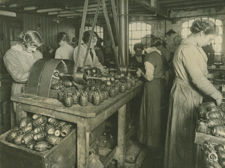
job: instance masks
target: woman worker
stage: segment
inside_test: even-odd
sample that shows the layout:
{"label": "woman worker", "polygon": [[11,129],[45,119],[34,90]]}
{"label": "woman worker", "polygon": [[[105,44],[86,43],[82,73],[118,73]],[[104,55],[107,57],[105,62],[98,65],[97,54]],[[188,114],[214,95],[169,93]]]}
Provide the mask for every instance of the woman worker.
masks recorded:
{"label": "woman worker", "polygon": [[149,156],[155,158],[160,157],[164,142],[162,133],[165,131],[162,131],[162,118],[164,107],[164,82],[165,71],[163,58],[160,51],[156,48],[162,45],[161,39],[156,37],[152,36],[150,41],[152,46],[145,49],[146,53],[145,60],[144,58],[145,73],[139,68],[137,72],[138,77],[142,75],[145,79],[144,89],[141,106],[140,112],[140,116],[138,136],[139,142],[147,146],[149,152]]}
{"label": "woman worker", "polygon": [[[78,67],[83,67],[83,65],[87,48],[91,31],[86,31],[83,33],[83,37],[82,39],[84,43],[81,46],[79,54],[77,53],[78,51],[78,45],[74,50],[73,58],[74,62],[78,61],[77,64]],[[85,65],[90,65],[91,67],[95,67],[99,68],[102,72],[105,72],[105,70],[103,66],[99,61],[98,57],[97,57],[95,52],[94,47],[95,46],[97,42],[97,38],[93,32],[93,35],[90,46],[90,50],[89,50]],[[79,58],[77,61],[78,56]]]}
{"label": "woman worker", "polygon": [[[28,30],[27,32],[23,33],[21,33],[19,37],[20,41],[20,42],[13,46],[6,52],[3,58],[4,62],[5,65],[9,73],[13,79],[13,81],[11,91],[11,95],[17,94],[25,92],[25,86],[29,76],[30,72],[30,70],[33,65],[37,60],[42,58],[43,56],[41,52],[36,49],[42,45],[42,40],[41,36],[37,31],[33,30]],[[14,113],[11,113],[11,117],[15,122],[15,117]],[[14,107],[14,112],[16,107],[14,103],[13,105]],[[14,124],[16,123],[11,123]]]}
{"label": "woman worker", "polygon": [[217,105],[220,105],[222,101],[222,96],[220,92],[213,86],[207,78],[208,73],[207,68],[207,57],[201,47],[204,46],[214,39],[218,31],[218,30],[214,23],[208,21],[202,20],[203,21],[197,20],[193,22],[193,23],[190,29],[192,33],[188,38],[183,40],[178,48],[175,53],[173,61],[175,73],[176,75],[170,96],[169,114],[168,118],[167,131],[165,147],[165,157],[164,168],[193,168],[195,164],[196,154],[196,146],[194,143],[197,112],[197,107],[201,104],[203,99],[203,95],[209,96],[214,99]]}
{"label": "woman worker", "polygon": [[71,60],[72,62],[73,58],[73,54],[74,48],[70,45],[68,44],[69,40],[69,38],[67,34],[68,33],[63,32],[59,32],[61,33],[58,33],[57,38],[57,43],[58,43],[60,47],[56,50],[55,57],[55,59],[64,59]]}
{"label": "woman worker", "polygon": [[23,33],[19,36],[20,42],[17,44],[11,47],[5,54],[3,58],[4,60],[5,65],[9,73],[12,77],[13,79],[12,90],[11,95],[16,94],[24,92],[24,88],[29,76],[30,70],[33,65],[37,60],[42,58],[43,56],[41,52],[36,49],[42,45],[42,40],[41,36],[37,31],[33,30],[28,30],[27,32]]}

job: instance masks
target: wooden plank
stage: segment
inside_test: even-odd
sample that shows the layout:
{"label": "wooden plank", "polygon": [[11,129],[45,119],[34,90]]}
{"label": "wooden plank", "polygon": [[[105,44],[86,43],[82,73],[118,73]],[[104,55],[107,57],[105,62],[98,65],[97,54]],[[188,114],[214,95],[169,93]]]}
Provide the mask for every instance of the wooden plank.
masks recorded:
{"label": "wooden plank", "polygon": [[205,141],[210,140],[212,143],[217,144],[225,145],[225,138],[217,137],[211,135],[207,135],[203,133],[196,132],[195,135],[195,143],[201,145],[205,142]]}
{"label": "wooden plank", "polygon": [[77,158],[77,167],[80,168],[86,168],[87,166],[86,160],[88,159],[87,156],[86,149],[86,145],[89,145],[87,144],[86,143],[86,128],[84,126],[78,125],[77,126],[77,155],[78,153]]}
{"label": "wooden plank", "polygon": [[[79,105],[74,105],[71,107],[66,107],[60,102],[56,99],[42,97],[28,94],[16,94],[11,97],[11,100],[15,102],[23,103],[24,104],[28,104],[32,106],[42,107],[48,109],[54,110],[56,114],[58,112],[67,113],[73,115],[75,115],[85,117],[95,117],[100,114],[104,112],[111,113],[112,115],[115,111],[114,110],[119,108],[124,104],[126,103],[137,94],[141,91],[144,82],[138,81],[135,86],[131,88],[131,90],[124,92],[126,93],[121,93],[114,98],[108,98],[110,99],[104,101],[100,106],[94,106],[93,104],[89,103],[87,104],[89,105],[84,107]],[[105,118],[104,115],[103,118]]]}
{"label": "wooden plank", "polygon": [[74,59],[75,64],[74,67],[73,74],[76,74],[78,66],[77,68],[78,59],[79,61],[79,56],[81,45],[83,35],[85,24],[87,11],[89,0],[85,0],[82,19],[81,24],[80,30],[79,33],[78,48],[76,56],[77,55],[78,55],[76,59],[75,61]]}
{"label": "wooden plank", "polygon": [[126,118],[126,104],[118,110],[118,146],[119,150],[117,151],[120,151],[117,157],[118,158],[117,161],[118,161],[117,163],[117,167],[120,168],[124,168],[125,156],[125,148],[126,144],[125,139],[125,134]]}

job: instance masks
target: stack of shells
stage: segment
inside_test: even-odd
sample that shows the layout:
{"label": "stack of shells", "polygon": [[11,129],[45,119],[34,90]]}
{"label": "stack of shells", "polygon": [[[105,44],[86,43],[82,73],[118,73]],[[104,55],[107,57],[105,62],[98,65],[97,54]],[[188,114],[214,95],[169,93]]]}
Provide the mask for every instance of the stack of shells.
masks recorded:
{"label": "stack of shells", "polygon": [[31,117],[26,117],[21,119],[19,126],[14,127],[7,135],[6,138],[7,141],[24,147],[30,149],[35,150],[41,152],[45,151],[60,143],[64,137],[66,137],[71,131],[74,128],[72,124],[67,122],[58,120],[54,118],[48,118],[45,116],[35,114]]}
{"label": "stack of shells", "polygon": [[211,135],[218,137],[225,138],[225,104],[223,103],[220,107],[216,106],[214,102],[204,102],[198,107],[199,119],[197,123],[197,127],[196,131],[199,132],[206,134]]}

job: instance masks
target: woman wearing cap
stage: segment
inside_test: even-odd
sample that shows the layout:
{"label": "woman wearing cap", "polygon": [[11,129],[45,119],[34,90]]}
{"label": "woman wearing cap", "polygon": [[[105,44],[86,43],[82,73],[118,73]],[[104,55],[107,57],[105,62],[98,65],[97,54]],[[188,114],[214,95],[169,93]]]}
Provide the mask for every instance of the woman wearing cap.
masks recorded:
{"label": "woman wearing cap", "polygon": [[43,56],[41,52],[36,49],[42,45],[42,40],[41,36],[37,31],[33,30],[28,30],[27,32],[23,33],[19,36],[20,42],[17,44],[11,47],[5,54],[3,58],[4,60],[5,65],[10,75],[12,76],[13,80],[11,95],[16,94],[24,92],[24,88],[29,76],[30,70],[33,65],[37,60],[42,58]]}
{"label": "woman wearing cap", "polygon": [[207,66],[207,57],[202,48],[215,38],[216,34],[218,33],[218,29],[215,24],[209,21],[201,20],[203,21],[197,20],[193,22],[193,23],[190,29],[192,33],[188,38],[183,40],[180,45],[177,49],[174,56],[173,63],[176,76],[173,85],[170,96],[169,111],[165,148],[165,157],[164,168],[191,168],[195,167],[196,153],[196,144],[194,144],[197,113],[197,107],[202,103],[203,99],[203,95],[210,97],[214,100],[217,105],[220,105],[222,101],[222,96],[220,92],[215,88],[207,78],[209,77]]}

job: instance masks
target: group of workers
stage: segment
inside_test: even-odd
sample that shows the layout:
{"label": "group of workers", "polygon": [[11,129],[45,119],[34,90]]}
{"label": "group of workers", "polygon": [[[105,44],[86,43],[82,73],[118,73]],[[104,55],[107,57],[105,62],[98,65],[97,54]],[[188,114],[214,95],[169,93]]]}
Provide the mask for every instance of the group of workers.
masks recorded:
{"label": "group of workers", "polygon": [[[136,75],[144,77],[144,89],[141,103],[138,126],[137,136],[140,143],[146,145],[149,155],[154,158],[164,158],[163,168],[193,168],[196,164],[197,157],[202,157],[196,155],[198,146],[194,143],[195,135],[195,130],[197,115],[197,108],[203,101],[203,97],[209,97],[219,106],[222,102],[222,94],[213,85],[209,80],[213,75],[208,73],[207,64],[207,56],[202,47],[206,46],[215,38],[218,33],[218,28],[212,21],[199,20],[195,20],[190,28],[191,34],[185,39],[176,39],[177,42],[181,42],[176,47],[175,53],[172,54],[172,68],[171,66],[169,61],[163,53],[166,53],[162,49],[163,44],[160,39],[151,35],[150,42],[144,42],[149,45],[144,47],[140,44],[135,44],[134,49],[136,52],[135,57],[130,60],[141,63],[137,66],[143,65],[139,68]],[[174,74],[172,77],[172,86],[168,87],[168,79],[166,71],[170,70],[171,67]],[[141,55],[144,48],[145,56]],[[165,91],[169,88],[169,92]],[[170,99],[164,99],[168,97]]]}
{"label": "group of workers", "polygon": [[[195,124],[197,115],[196,110],[197,106],[202,103],[204,94],[214,99],[216,104],[220,105],[222,101],[222,94],[210,83],[207,68],[207,57],[202,48],[215,38],[218,30],[213,22],[202,20],[195,20],[190,28],[191,34],[187,39],[183,39],[172,56],[173,58],[169,60],[170,56],[166,55],[165,48],[161,39],[152,35],[147,46],[140,43],[135,45],[134,49],[136,53],[130,60],[131,65],[139,67],[137,71],[137,76],[143,78],[144,82],[144,90],[141,102],[138,126],[138,138],[139,142],[147,146],[150,152],[157,157],[161,157],[164,153],[164,168],[193,168],[195,164],[196,154],[196,145],[194,144]],[[43,57],[42,53],[36,49],[43,44],[41,36],[37,31],[29,30],[20,36],[21,41],[6,52],[3,59],[6,67],[13,79],[12,94],[22,93],[29,75],[30,69],[37,60]],[[60,46],[55,53],[55,59],[67,59],[77,61],[77,65],[82,67],[84,63],[87,48],[90,36],[90,30],[83,33],[83,44],[81,45],[79,55],[78,54],[78,47],[73,48],[68,42],[68,35],[63,32],[58,34],[57,42]],[[103,66],[96,55],[94,48],[97,42],[97,38],[94,33],[91,40],[90,49],[86,61],[86,65],[97,67],[103,71],[105,70]],[[166,91],[165,85],[168,82],[171,76],[166,73],[172,68],[174,75],[171,88],[169,86],[170,94]],[[170,66],[170,61],[173,66]],[[145,53],[143,56],[143,49]]]}

